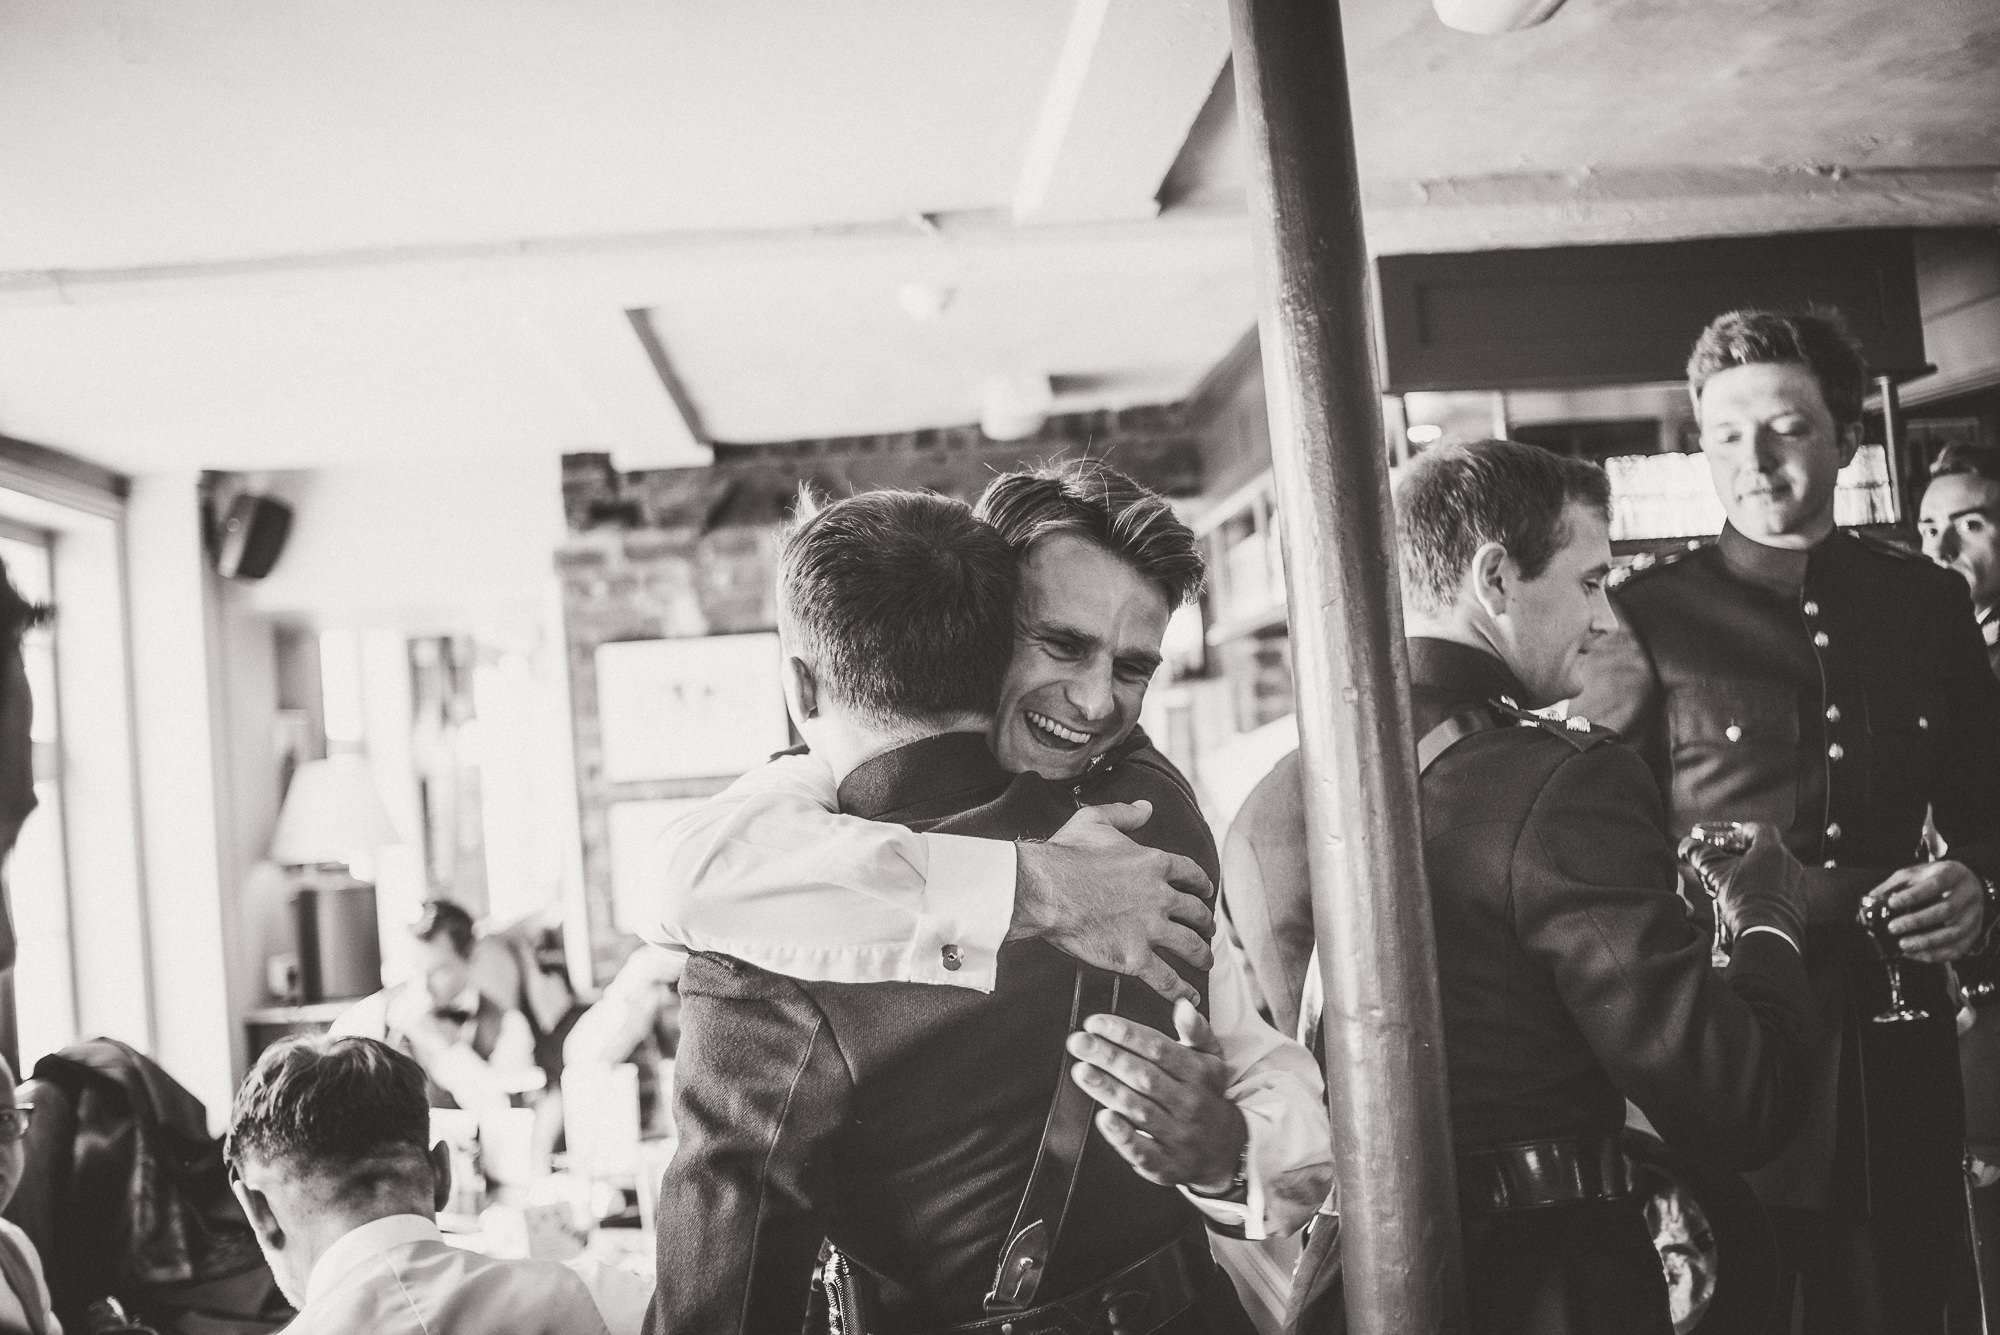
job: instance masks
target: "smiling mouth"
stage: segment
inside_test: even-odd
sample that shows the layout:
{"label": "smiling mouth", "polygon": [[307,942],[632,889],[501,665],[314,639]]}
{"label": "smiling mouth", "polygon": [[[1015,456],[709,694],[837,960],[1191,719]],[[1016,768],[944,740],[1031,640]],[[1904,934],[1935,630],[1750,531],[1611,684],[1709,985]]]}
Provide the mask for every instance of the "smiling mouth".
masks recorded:
{"label": "smiling mouth", "polygon": [[1040,739],[1065,749],[1087,745],[1092,739],[1092,734],[1067,727],[1036,711],[1026,709],[1025,716]]}

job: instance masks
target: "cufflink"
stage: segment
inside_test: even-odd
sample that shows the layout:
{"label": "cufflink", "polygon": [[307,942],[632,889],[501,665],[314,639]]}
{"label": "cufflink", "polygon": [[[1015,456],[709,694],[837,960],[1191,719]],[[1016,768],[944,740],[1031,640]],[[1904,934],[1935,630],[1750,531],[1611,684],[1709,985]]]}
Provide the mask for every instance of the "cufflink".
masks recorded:
{"label": "cufflink", "polygon": [[941,961],[944,968],[948,971],[957,971],[962,966],[962,954],[960,948],[955,944],[948,944],[941,948]]}

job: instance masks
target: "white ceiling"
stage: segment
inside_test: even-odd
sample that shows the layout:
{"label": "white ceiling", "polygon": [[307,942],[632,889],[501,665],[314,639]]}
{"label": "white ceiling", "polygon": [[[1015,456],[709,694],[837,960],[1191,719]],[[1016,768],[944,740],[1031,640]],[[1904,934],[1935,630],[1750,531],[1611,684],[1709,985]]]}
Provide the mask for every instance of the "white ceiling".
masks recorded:
{"label": "white ceiling", "polygon": [[[710,438],[761,441],[972,421],[986,376],[1050,372],[1090,378],[1064,408],[1178,398],[1249,326],[1255,311],[1231,108],[1222,96],[1196,122],[1228,51],[1223,0],[316,0],[0,0],[0,432],[68,449],[131,472],[171,467],[285,468],[424,457],[501,462],[595,448],[658,462],[703,458],[623,314],[646,306]],[[1421,0],[1351,0],[1346,6],[1370,241],[1380,250],[1459,248],[1874,224],[2000,222],[2000,8],[1985,0],[1573,0],[1541,29],[1484,40],[1444,31]],[[919,322],[896,299],[909,282],[950,291],[943,314]],[[1155,217],[1154,197],[1194,124],[1174,207]]]}

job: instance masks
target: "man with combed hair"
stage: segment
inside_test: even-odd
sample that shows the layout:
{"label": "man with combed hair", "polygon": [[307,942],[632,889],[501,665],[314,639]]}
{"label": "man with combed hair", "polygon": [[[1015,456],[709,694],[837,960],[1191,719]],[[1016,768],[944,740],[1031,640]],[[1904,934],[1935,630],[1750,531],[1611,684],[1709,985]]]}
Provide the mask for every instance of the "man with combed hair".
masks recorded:
{"label": "man with combed hair", "polygon": [[1958,572],[1967,582],[1991,668],[2000,677],[2000,449],[1955,444],[1947,447],[1933,464],[1920,508],[1919,529],[1925,552],[1934,562]]}
{"label": "man with combed hair", "polygon": [[[1148,741],[1136,723],[1171,613],[1198,595],[1204,566],[1195,538],[1167,501],[1100,461],[1079,460],[1002,475],[989,485],[974,512],[996,529],[1020,560],[1020,594],[990,741],[1001,766],[1066,785],[1085,807],[1047,843],[1003,842],[868,820],[837,802],[835,780],[819,756],[788,756],[751,773],[671,827],[661,845],[665,865],[662,940],[677,949],[713,949],[793,977],[825,982],[926,981],[991,992],[1003,943],[1040,939],[1089,964],[1136,977],[1170,1000],[1196,994],[1154,946],[1199,970],[1215,959],[1219,976],[1241,975],[1241,958],[1224,939],[1213,954],[1200,937],[1211,925],[1203,900],[1166,888],[1170,877],[1208,897],[1216,868],[1215,844],[1185,779]],[[1250,1237],[1289,1232],[1319,1200],[1306,1198],[1329,1156],[1321,1116],[1299,1114],[1285,1086],[1240,1101],[1249,1129],[1238,1223]],[[1079,1055],[1141,1083],[1162,1074],[1148,1053],[1118,1046]],[[1092,1091],[1108,1104],[1131,1093],[1125,1080],[1110,1079]],[[1111,827],[1115,822],[1148,848],[1136,846]]]}
{"label": "man with combed hair", "polygon": [[1464,1230],[1470,1328],[1493,1335],[1668,1332],[1673,1328],[1660,1262],[1617,1144],[1630,1098],[1670,1144],[1739,1167],[1766,1161],[1795,1130],[1803,1104],[1810,1007],[1798,942],[1803,930],[1797,866],[1765,825],[1741,860],[1720,874],[1720,913],[1735,944],[1727,970],[1711,968],[1709,941],[1690,924],[1678,887],[1674,846],[1651,775],[1637,755],[1583,719],[1546,720],[1531,712],[1576,694],[1584,663],[1615,623],[1603,588],[1610,567],[1608,483],[1601,469],[1524,444],[1495,441],[1433,447],[1406,468],[1395,497],[1424,829]]}
{"label": "man with combed hair", "polygon": [[[1327,1189],[1326,1127],[1310,1057],[1257,1020],[1246,980],[1225,952],[1211,972],[1184,966],[1181,977],[1202,1005],[1117,982],[1036,939],[1002,948],[991,992],[898,982],[858,985],[788,977],[718,952],[693,953],[684,972],[676,1118],[681,1140],[660,1192],[658,1294],[649,1330],[710,1333],[798,1331],[822,1237],[838,1249],[827,1270],[843,1329],[905,1330],[1118,1328],[1132,1333],[1248,1332],[1247,1319],[1209,1253],[1203,1218],[1238,1226],[1248,1213],[1295,1227]],[[871,492],[806,517],[783,543],[778,614],[789,713],[833,778],[841,808],[868,818],[992,839],[1045,838],[1073,816],[1074,795],[1035,773],[1009,774],[988,746],[1008,675],[1020,573],[1009,543],[957,501],[920,493]],[[1247,1194],[1248,1106],[1311,1149],[1263,1202]],[[1035,694],[1037,714],[1059,705]]]}
{"label": "man with combed hair", "polygon": [[451,1191],[449,1147],[430,1143],[424,1073],[411,1058],[378,1041],[361,1037],[302,1036],[266,1049],[236,1094],[225,1150],[234,1190],[284,1295],[299,1312],[287,1335],[605,1335],[636,1331],[647,1297],[643,1280],[596,1267],[586,1277],[556,1262],[492,1259],[449,1245],[434,1221]]}
{"label": "man with combed hair", "polygon": [[[1836,476],[1860,448],[1867,373],[1858,349],[1832,316],[1749,310],[1719,316],[1698,339],[1687,368],[1704,454],[1727,520],[1719,538],[1635,567],[1613,595],[1625,631],[1598,652],[1580,711],[1619,730],[1651,766],[1676,834],[1707,820],[1754,820],[1775,824],[1808,872],[1807,962],[1820,1024],[1812,1109],[1794,1146],[1751,1180],[1779,1235],[1782,1260],[1803,1279],[1807,1331],[1918,1331],[1939,1327],[1950,1273],[1964,1252],[1963,1095],[1944,963],[1973,951],[1996,922],[1993,882],[2000,869],[2000,685],[1987,667],[1964,579],[1880,537],[1835,527]],[[1901,971],[1924,1021],[1874,1023],[1888,1005],[1887,972],[1856,917],[1864,900],[1887,899],[1906,964]],[[1927,812],[1948,853],[1923,862]]]}

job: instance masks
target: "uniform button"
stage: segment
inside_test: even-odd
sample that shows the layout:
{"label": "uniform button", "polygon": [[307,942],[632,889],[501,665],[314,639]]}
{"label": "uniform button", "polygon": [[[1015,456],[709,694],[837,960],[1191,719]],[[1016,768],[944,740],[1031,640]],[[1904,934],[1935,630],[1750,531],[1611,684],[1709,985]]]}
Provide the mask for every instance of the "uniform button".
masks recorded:
{"label": "uniform button", "polygon": [[1918,716],[1916,721],[1917,725],[1920,730],[1928,730],[1929,726],[1929,722],[1927,716]]}
{"label": "uniform button", "polygon": [[1837,841],[1841,838],[1842,832],[1840,825],[1837,823],[1827,825],[1825,833],[1826,837],[1829,841]]}
{"label": "uniform button", "polygon": [[1844,755],[1844,749],[1838,742],[1829,744],[1827,748],[1827,754],[1830,759],[1836,761],[1840,760]]}
{"label": "uniform button", "polygon": [[1834,859],[1827,859],[1823,864],[1824,869],[1835,869],[1837,866],[1837,861]]}
{"label": "uniform button", "polygon": [[962,966],[962,955],[959,947],[955,945],[945,945],[941,951],[941,959],[944,968],[949,971],[956,971]]}
{"label": "uniform button", "polygon": [[1819,612],[1819,607],[1815,600],[1807,600],[1803,603],[1802,610],[1804,615],[1809,618],[1816,617]]}
{"label": "uniform button", "polygon": [[1824,631],[1816,632],[1813,636],[1813,643],[1816,647],[1824,649],[1830,644],[1830,638]]}
{"label": "uniform button", "polygon": [[1837,704],[1829,704],[1825,711],[1825,717],[1828,722],[1838,723],[1841,718],[1841,711]]}
{"label": "uniform button", "polygon": [[1735,723],[1731,723],[1725,729],[1725,737],[1732,743],[1739,741],[1744,733],[1742,727]]}

